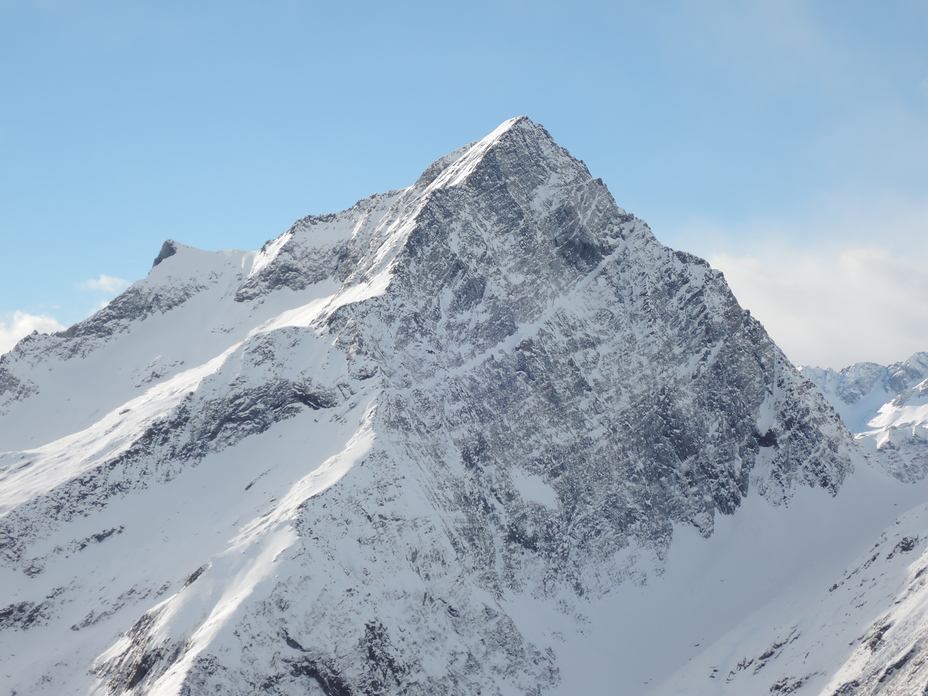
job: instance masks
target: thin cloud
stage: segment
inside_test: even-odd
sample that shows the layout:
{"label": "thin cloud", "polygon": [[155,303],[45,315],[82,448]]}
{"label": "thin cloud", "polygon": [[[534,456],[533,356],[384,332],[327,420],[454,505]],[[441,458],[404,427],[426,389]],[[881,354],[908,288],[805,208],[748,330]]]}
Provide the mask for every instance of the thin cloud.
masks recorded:
{"label": "thin cloud", "polygon": [[770,334],[795,364],[839,368],[865,361],[889,364],[906,358],[916,351],[928,351],[928,269],[922,260],[928,257],[928,200],[882,195],[856,196],[837,191],[818,199],[813,211],[794,219],[694,223],[680,226],[670,245],[698,254],[724,273],[739,302],[764,324]]}
{"label": "thin cloud", "polygon": [[886,364],[905,359],[913,352],[928,349],[928,272],[909,259],[899,257],[880,247],[851,247],[826,251],[805,252],[785,247],[763,256],[715,254],[709,257],[710,263],[723,272],[740,303],[762,322],[772,337],[794,363],[838,368],[862,361],[871,361]]}
{"label": "thin cloud", "polygon": [[672,16],[660,11],[662,21],[671,23],[667,32],[676,47],[681,47],[690,55],[716,62],[718,69],[740,76],[764,91],[777,88],[790,88],[806,83],[826,84],[834,79],[836,68],[835,49],[820,21],[805,3],[794,0],[780,0],[773,2],[766,0],[681,0]]}
{"label": "thin cloud", "polygon": [[42,333],[48,333],[62,330],[66,328],[54,318],[46,315],[32,315],[24,312],[16,311],[8,321],[0,321],[0,354],[5,353],[12,349],[19,340],[35,331]]}
{"label": "thin cloud", "polygon": [[86,280],[79,285],[81,289],[105,292],[109,294],[116,294],[124,290],[130,285],[130,281],[102,274],[98,278]]}

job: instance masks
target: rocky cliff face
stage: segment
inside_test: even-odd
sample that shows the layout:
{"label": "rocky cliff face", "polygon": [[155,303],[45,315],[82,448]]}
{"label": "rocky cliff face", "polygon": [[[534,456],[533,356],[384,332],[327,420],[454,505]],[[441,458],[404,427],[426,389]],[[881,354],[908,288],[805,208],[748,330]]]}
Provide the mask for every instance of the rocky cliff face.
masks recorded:
{"label": "rocky cliff face", "polygon": [[837,493],[857,456],[852,438],[817,390],[801,377],[705,261],[660,245],[646,225],[617,206],[605,186],[531,121],[522,117],[434,163],[412,187],[369,198],[336,215],[305,218],[258,252],[205,252],[167,243],[150,274],[99,313],[59,335],[30,337],[0,359],[0,555],[8,605],[0,610],[0,637],[15,693],[276,694],[540,694],[560,685],[558,633],[512,608],[531,600],[541,616],[565,617],[582,630],[585,606],[623,583],[643,583],[660,574],[677,526],[711,536],[719,515],[733,515],[748,495],[782,507],[803,487]]}

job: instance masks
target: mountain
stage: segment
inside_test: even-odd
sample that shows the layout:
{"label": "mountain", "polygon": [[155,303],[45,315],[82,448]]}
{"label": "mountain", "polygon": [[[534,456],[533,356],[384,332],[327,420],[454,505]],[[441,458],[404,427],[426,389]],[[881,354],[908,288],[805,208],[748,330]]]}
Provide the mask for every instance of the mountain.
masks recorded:
{"label": "mountain", "polygon": [[839,371],[803,366],[802,371],[823,393],[868,452],[891,474],[904,481],[921,480],[928,472],[928,353],[918,352],[904,361],[888,366],[867,362],[854,364]]}
{"label": "mountain", "polygon": [[[844,590],[829,593],[844,616],[841,632],[800,627],[781,641],[780,622],[827,590],[826,581],[888,527],[884,548],[895,541],[894,518],[925,493],[874,470],[820,392],[790,364],[757,321],[735,301],[722,275],[699,258],[661,246],[645,223],[618,207],[606,187],[541,128],[522,116],[433,163],[412,187],[370,197],[338,214],[306,217],[257,252],[207,252],[166,241],[149,274],[92,317],[58,334],[28,336],[0,360],[0,666],[10,694],[446,694],[707,693],[717,693],[724,673],[729,693],[790,693],[824,687],[850,658],[847,636],[871,626],[883,599],[859,608]],[[899,564],[923,551],[915,512],[880,577],[899,584]],[[912,657],[878,684],[911,684]],[[785,646],[808,645],[805,661],[779,658]]]}

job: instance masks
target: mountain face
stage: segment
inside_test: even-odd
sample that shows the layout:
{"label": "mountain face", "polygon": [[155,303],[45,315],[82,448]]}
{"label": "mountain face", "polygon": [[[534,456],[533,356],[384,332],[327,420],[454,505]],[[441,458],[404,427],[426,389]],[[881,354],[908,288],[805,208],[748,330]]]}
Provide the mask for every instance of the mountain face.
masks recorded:
{"label": "mountain face", "polygon": [[[644,693],[647,671],[681,669],[696,634],[708,645],[719,639],[822,550],[811,544],[812,530],[858,528],[836,515],[790,516],[809,501],[825,512],[844,499],[844,484],[874,475],[835,412],[733,298],[721,274],[696,257],[661,246],[645,223],[618,207],[604,184],[524,116],[437,161],[409,188],[373,196],[338,214],[306,217],[257,252],[205,252],[166,241],[151,272],[97,314],[59,334],[29,336],[0,359],[0,650],[10,694],[578,694],[573,675],[585,657],[575,650],[607,635],[612,656],[576,677],[593,679],[590,693]],[[674,587],[699,586],[722,558],[742,582],[734,595],[715,581],[675,615],[665,608],[685,599]],[[792,550],[774,552],[776,529],[802,518]],[[753,521],[764,520],[749,538],[722,544]],[[827,678],[821,669],[801,683],[809,688]],[[872,512],[868,531],[890,523]],[[834,669],[841,660],[829,654],[821,664]],[[648,617],[627,614],[654,605]]]}
{"label": "mountain face", "polygon": [[920,352],[901,362],[888,366],[883,366],[868,362],[856,364],[838,371],[828,369],[803,367],[802,371],[823,393],[868,452],[889,472],[901,480],[910,482],[922,479],[928,474],[928,353]]}

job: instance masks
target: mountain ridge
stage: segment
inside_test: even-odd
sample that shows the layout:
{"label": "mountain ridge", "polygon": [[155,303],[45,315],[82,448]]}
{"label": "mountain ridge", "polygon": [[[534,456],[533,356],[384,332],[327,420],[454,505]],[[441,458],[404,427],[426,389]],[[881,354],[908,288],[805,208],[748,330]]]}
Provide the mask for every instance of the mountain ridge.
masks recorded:
{"label": "mountain ridge", "polygon": [[[559,688],[563,631],[582,633],[594,606],[619,587],[644,585],[661,575],[679,527],[706,539],[749,499],[778,510],[815,491],[833,499],[848,477],[873,474],[834,411],[794,368],[704,260],[661,246],[646,224],[617,206],[606,186],[524,116],[435,162],[412,187],[366,198],[339,214],[306,217],[257,252],[203,252],[172,242],[149,273],[98,314],[58,335],[33,337],[0,358],[0,484],[0,571],[12,592],[2,646],[30,665],[15,677],[19,693],[248,693],[546,693]],[[40,649],[63,626],[84,639],[57,664]],[[536,620],[518,609],[526,601],[538,604]]]}

